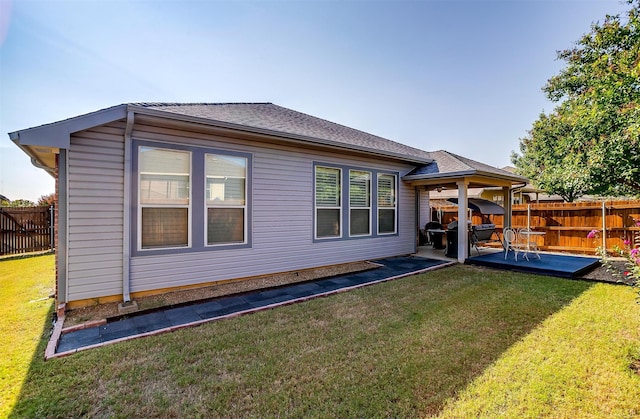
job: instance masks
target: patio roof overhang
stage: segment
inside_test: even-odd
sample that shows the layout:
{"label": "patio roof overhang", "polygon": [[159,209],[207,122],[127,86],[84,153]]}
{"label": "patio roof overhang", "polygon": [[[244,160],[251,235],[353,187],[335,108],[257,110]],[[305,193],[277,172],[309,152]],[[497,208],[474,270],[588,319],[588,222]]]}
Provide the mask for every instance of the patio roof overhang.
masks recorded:
{"label": "patio roof overhang", "polygon": [[484,172],[476,170],[470,170],[461,172],[449,173],[426,174],[410,175],[404,176],[403,180],[411,186],[420,187],[426,190],[447,189],[458,189],[460,184],[465,184],[467,188],[504,187],[510,188],[526,184],[527,179],[520,176],[507,173],[496,173]]}

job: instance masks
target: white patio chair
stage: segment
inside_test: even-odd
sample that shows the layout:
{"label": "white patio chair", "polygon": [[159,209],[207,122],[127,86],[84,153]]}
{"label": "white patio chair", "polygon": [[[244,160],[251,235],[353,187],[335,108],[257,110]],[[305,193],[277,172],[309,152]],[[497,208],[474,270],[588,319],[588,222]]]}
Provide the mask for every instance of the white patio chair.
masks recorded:
{"label": "white patio chair", "polygon": [[530,234],[531,230],[527,228],[521,228],[518,233],[519,238],[527,253],[534,253],[540,260],[540,256],[538,250],[537,243],[532,239]]}
{"label": "white patio chair", "polygon": [[505,260],[507,259],[509,250],[514,250],[515,261],[517,261],[518,253],[519,251],[523,252],[524,257],[528,262],[528,256],[526,252],[524,244],[520,241],[516,230],[509,228],[505,228],[503,232],[503,236],[505,252]]}

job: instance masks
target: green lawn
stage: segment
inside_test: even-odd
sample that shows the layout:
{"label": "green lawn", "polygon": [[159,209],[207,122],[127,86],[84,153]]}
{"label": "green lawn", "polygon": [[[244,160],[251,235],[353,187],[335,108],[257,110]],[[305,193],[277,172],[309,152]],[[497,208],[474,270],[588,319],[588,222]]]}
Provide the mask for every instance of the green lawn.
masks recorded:
{"label": "green lawn", "polygon": [[0,318],[0,385],[0,417],[6,417],[16,401],[27,373],[34,357],[44,358],[42,343],[44,342],[43,331],[48,330],[53,308],[53,299],[46,298],[52,293],[54,282],[54,260],[52,255],[17,259],[0,260],[0,300],[4,302],[3,312]]}
{"label": "green lawn", "polygon": [[[38,330],[29,330],[32,339],[41,339],[34,357],[32,344],[29,363],[10,385],[18,385],[27,375],[11,415],[17,417],[76,417],[84,415],[106,417],[284,417],[415,417],[437,415],[448,417],[533,417],[543,415],[562,417],[628,417],[640,414],[640,378],[629,366],[640,354],[640,311],[631,288],[481,269],[468,266],[456,266],[429,273],[158,336],[116,344],[49,361],[41,360],[46,341],[42,336],[42,320]],[[13,262],[0,262],[0,277],[4,283],[4,264]],[[21,299],[14,304],[29,304]]]}

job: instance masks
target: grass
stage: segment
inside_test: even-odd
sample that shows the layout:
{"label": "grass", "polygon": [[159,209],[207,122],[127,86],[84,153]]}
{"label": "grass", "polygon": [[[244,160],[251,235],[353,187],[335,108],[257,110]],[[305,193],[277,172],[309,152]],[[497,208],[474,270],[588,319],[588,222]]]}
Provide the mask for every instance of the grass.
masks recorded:
{"label": "grass", "polygon": [[513,346],[467,388],[458,399],[449,401],[441,417],[485,417],[536,418],[540,417],[621,418],[640,417],[640,375],[631,368],[640,357],[640,306],[634,305],[630,287],[597,284],[585,292],[570,305],[546,320],[535,330]]}
{"label": "grass", "polygon": [[282,417],[413,417],[439,415],[450,417],[488,416],[523,417],[545,415],[564,417],[605,416],[628,417],[639,404],[640,377],[629,368],[640,347],[640,308],[635,305],[633,290],[623,287],[457,266],[328,297],[186,329],[177,332],[112,345],[45,362],[41,358],[47,340],[41,339],[11,416],[20,417],[139,417]]}
{"label": "grass", "polygon": [[42,351],[35,352],[44,339],[43,334],[53,309],[53,299],[46,298],[52,293],[53,285],[54,260],[52,255],[34,257],[9,259],[0,261],[0,299],[3,303],[4,307],[0,322],[0,387],[0,417],[6,417],[16,402],[33,357],[43,357]]}

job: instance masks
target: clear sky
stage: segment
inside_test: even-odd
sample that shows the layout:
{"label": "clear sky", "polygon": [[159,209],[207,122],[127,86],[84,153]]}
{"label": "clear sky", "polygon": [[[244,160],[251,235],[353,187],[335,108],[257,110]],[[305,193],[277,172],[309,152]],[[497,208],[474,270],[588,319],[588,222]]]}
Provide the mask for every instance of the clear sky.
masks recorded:
{"label": "clear sky", "polygon": [[18,198],[34,200],[55,190],[52,176],[32,166],[26,155],[8,139],[7,133],[72,117],[126,102],[270,102],[429,151],[443,149],[498,167],[510,164],[510,157],[541,112],[553,110],[540,88],[565,65],[556,59],[556,51],[569,48],[597,21],[602,22],[607,14],[623,13],[629,7],[617,0],[403,1],[191,1],[57,0],[41,1],[0,0],[0,193],[13,200]]}

